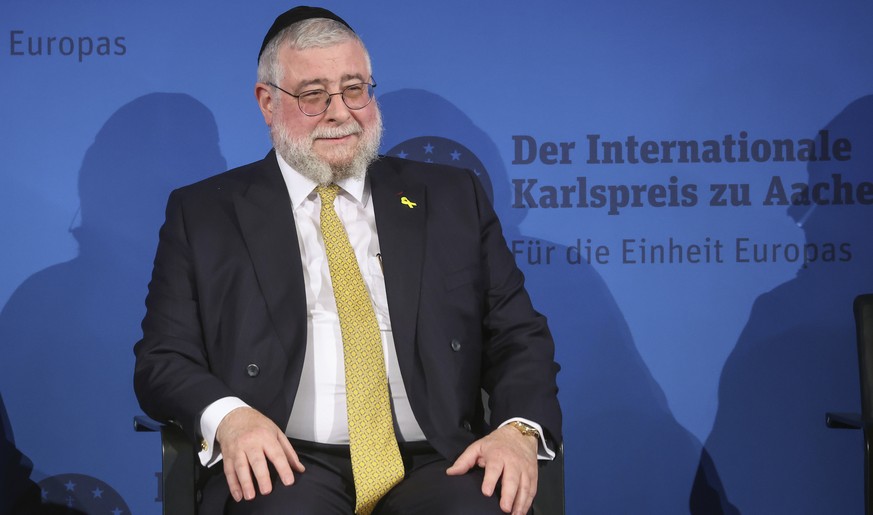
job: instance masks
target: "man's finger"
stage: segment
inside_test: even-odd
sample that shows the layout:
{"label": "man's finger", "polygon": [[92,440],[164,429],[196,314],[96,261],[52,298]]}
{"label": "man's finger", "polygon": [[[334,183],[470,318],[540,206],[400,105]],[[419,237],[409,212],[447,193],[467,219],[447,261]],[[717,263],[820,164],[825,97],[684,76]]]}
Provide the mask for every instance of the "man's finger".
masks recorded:
{"label": "man's finger", "polygon": [[250,456],[249,461],[251,468],[257,482],[259,491],[263,495],[269,494],[272,490],[272,481],[267,464],[267,460],[263,450],[259,450]]}
{"label": "man's finger", "polygon": [[[520,481],[520,475],[517,470],[511,471],[506,467],[504,467],[502,476],[501,487],[500,506],[503,511],[507,513],[511,512],[517,501],[517,494],[519,493]],[[487,476],[487,468],[486,473]]]}
{"label": "man's finger", "polygon": [[234,469],[225,457],[224,464],[224,470],[226,479],[231,495],[237,503],[242,500],[242,489]]}
{"label": "man's finger", "polygon": [[525,515],[529,513],[534,499],[534,495],[529,495],[522,504],[521,508],[518,513],[518,515]]}
{"label": "man's finger", "polygon": [[530,482],[530,486],[527,491],[526,499],[521,513],[526,514],[529,512],[536,495],[537,489],[538,477],[533,477]]}
{"label": "man's finger", "polygon": [[[483,482],[482,485],[482,493],[489,497],[494,493],[497,483],[504,471],[504,465],[501,461],[496,463],[492,462],[486,464]],[[501,500],[506,494],[507,485],[504,477],[503,491],[501,496]],[[513,485],[512,490],[513,497],[515,493],[515,488]]]}
{"label": "man's finger", "polygon": [[480,456],[478,450],[472,446],[468,447],[446,471],[448,475],[462,475],[469,471],[478,461]]}
{"label": "man's finger", "polygon": [[530,480],[524,473],[520,477],[517,491],[512,506],[514,508],[513,515],[524,515],[528,512],[533,497],[530,494]]}
{"label": "man's finger", "polygon": [[243,499],[249,500],[253,499],[255,495],[254,485],[250,474],[250,470],[248,462],[245,458],[233,461],[233,470],[238,481],[242,496]]}
{"label": "man's finger", "polygon": [[280,441],[285,454],[292,469],[300,473],[304,472],[305,468],[295,450],[283,433],[280,437]]}
{"label": "man's finger", "polygon": [[265,451],[266,456],[275,469],[280,479],[286,487],[294,483],[294,476],[289,458],[285,451],[284,446],[280,443],[275,446],[269,446]]}

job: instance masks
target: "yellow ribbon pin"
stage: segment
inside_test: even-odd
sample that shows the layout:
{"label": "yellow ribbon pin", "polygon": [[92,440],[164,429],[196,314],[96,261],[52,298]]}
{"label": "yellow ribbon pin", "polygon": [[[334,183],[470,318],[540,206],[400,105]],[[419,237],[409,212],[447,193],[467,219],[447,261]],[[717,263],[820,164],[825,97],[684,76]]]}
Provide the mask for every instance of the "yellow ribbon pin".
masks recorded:
{"label": "yellow ribbon pin", "polygon": [[402,204],[407,206],[411,209],[417,206],[417,203],[413,202],[406,197],[407,196],[402,196],[404,197],[401,197],[401,202]]}

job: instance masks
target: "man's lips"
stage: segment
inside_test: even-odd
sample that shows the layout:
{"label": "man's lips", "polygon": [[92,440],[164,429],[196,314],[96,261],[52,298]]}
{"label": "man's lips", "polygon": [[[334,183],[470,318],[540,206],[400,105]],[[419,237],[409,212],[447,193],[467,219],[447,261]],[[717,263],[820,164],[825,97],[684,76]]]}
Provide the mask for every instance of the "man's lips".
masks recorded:
{"label": "man's lips", "polygon": [[316,141],[333,142],[342,142],[347,141],[358,135],[358,133],[353,133],[345,135],[336,137],[318,137],[315,139]]}

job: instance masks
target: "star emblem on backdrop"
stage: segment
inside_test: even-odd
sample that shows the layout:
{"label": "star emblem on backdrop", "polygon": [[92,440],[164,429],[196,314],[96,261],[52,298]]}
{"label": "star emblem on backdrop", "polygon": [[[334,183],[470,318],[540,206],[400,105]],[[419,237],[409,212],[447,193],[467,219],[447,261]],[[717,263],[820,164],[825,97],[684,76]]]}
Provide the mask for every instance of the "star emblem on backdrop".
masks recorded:
{"label": "star emblem on backdrop", "polygon": [[91,515],[92,514],[130,515],[132,514],[123,498],[108,484],[96,478],[82,474],[61,474],[46,478],[39,482],[43,504],[59,505]]}

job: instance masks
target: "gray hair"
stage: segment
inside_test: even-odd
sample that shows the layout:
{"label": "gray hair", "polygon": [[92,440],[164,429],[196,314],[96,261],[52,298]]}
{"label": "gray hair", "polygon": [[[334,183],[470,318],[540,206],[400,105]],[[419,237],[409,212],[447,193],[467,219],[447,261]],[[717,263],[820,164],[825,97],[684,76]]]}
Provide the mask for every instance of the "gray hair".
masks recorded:
{"label": "gray hair", "polygon": [[323,48],[351,41],[357,41],[363,49],[368,73],[372,75],[372,67],[368,51],[359,36],[348,27],[341,23],[327,18],[312,18],[295,23],[287,27],[280,32],[268,43],[258,62],[257,77],[258,82],[278,84],[284,77],[284,68],[279,65],[278,58],[279,49],[284,45],[296,50],[302,50],[310,48]]}

